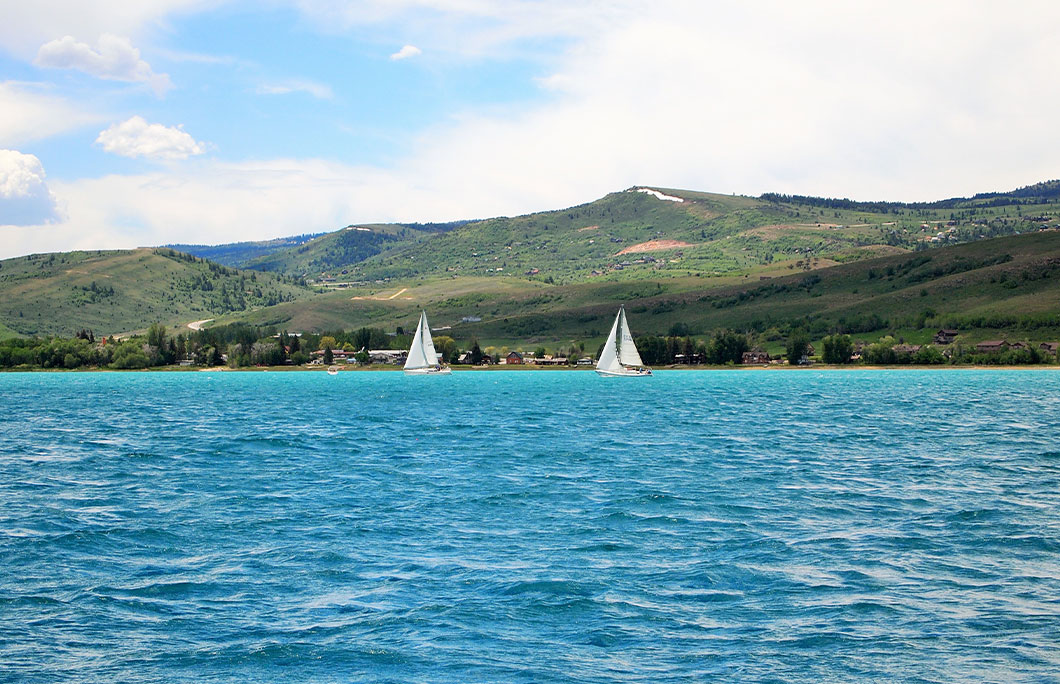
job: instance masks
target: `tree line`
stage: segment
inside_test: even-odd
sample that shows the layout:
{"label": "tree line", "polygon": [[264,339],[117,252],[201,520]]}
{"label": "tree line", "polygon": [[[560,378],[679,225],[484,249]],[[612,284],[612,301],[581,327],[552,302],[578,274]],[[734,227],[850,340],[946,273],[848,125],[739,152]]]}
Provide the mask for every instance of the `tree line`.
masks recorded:
{"label": "tree line", "polygon": [[[227,365],[231,367],[302,365],[317,357],[325,364],[333,363],[336,350],[348,353],[361,363],[370,363],[368,351],[381,349],[408,350],[413,335],[399,327],[393,332],[371,327],[296,335],[273,328],[239,323],[173,334],[157,322],[144,334],[120,339],[114,336],[97,338],[91,330],[81,330],[73,338],[11,338],[0,341],[0,368],[25,367],[51,369],[101,368],[138,369],[178,364],[204,366]],[[956,343],[943,349],[933,345],[903,345],[888,335],[868,344],[854,341],[849,334],[835,333],[822,337],[820,350],[813,350],[809,333],[803,329],[794,329],[786,336],[783,358],[793,365],[816,357],[826,364],[841,365],[856,363],[871,365],[1018,365],[1060,362],[1055,354],[1029,345],[989,352]],[[706,339],[696,339],[685,326],[675,325],[668,336],[644,335],[634,340],[645,364],[655,366],[678,364],[736,365],[743,363],[745,353],[757,347],[751,334],[719,329]],[[474,338],[463,348],[450,336],[434,336],[433,342],[444,363],[454,364],[467,352],[465,360],[477,365],[487,361],[498,362],[507,352],[507,348],[483,347]],[[585,352],[584,342],[553,350],[572,364]],[[546,356],[546,349],[540,346],[533,352],[536,357]]]}

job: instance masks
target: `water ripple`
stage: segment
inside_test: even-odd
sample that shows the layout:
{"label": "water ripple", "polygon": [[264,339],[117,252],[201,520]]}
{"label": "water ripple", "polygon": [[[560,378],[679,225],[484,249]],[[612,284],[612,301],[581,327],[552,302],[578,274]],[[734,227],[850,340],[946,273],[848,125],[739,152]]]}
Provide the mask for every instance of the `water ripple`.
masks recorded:
{"label": "water ripple", "polygon": [[461,373],[427,382],[395,373],[293,374],[0,374],[0,623],[0,681],[507,682],[865,681],[966,682],[1054,681],[1060,663],[1060,375],[1045,372],[815,371],[787,373],[663,372],[647,382],[605,382],[586,372]]}

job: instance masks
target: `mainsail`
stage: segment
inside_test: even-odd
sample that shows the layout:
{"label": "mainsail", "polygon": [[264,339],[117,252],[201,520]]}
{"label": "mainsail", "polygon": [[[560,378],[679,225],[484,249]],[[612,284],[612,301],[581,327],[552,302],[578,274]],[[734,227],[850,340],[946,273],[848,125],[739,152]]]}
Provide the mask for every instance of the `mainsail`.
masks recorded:
{"label": "mainsail", "polygon": [[403,369],[416,369],[438,366],[438,358],[428,324],[425,312],[421,312],[421,317],[413,339],[409,353]]}
{"label": "mainsail", "polygon": [[617,342],[618,332],[622,314],[621,310],[618,316],[617,316],[598,361],[597,369],[610,371],[621,370],[622,365],[618,355]]}
{"label": "mainsail", "polygon": [[628,366],[639,367],[644,366],[643,362],[635,345],[627,323],[624,308],[619,311],[618,322],[620,334],[618,341],[619,359],[622,365]]}

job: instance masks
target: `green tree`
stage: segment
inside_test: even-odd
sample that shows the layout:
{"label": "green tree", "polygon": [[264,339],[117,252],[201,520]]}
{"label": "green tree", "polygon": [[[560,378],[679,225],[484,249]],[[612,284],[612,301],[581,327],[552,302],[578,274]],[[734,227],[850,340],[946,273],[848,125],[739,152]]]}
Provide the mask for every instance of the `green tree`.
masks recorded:
{"label": "green tree", "polygon": [[459,355],[459,350],[454,339],[448,336],[438,336],[433,338],[436,351],[441,357],[442,363],[454,363]]}
{"label": "green tree", "polygon": [[893,348],[895,344],[895,339],[891,336],[885,336],[876,343],[867,346],[862,353],[863,362],[872,365],[894,365],[897,361],[897,355]]}
{"label": "green tree", "polygon": [[848,335],[838,334],[823,337],[822,344],[822,359],[825,363],[832,364],[845,364],[849,362],[853,352],[853,344],[851,339]]}
{"label": "green tree", "polygon": [[806,356],[809,348],[809,337],[803,332],[799,331],[792,333],[788,340],[786,347],[786,357],[789,364],[798,364],[802,357]]}
{"label": "green tree", "polygon": [[483,357],[483,353],[477,340],[478,339],[473,339],[470,351],[471,361],[473,365],[478,365],[482,363]]}
{"label": "green tree", "polygon": [[746,335],[730,331],[717,331],[706,348],[706,356],[709,363],[717,365],[730,364],[740,364],[744,353],[749,349],[748,339]]}
{"label": "green tree", "polygon": [[334,358],[332,348],[331,346],[324,346],[323,360],[324,364],[329,365],[333,364]]}
{"label": "green tree", "polygon": [[942,353],[934,346],[930,345],[923,345],[916,353],[913,357],[912,361],[916,364],[931,365],[943,364],[946,360]]}

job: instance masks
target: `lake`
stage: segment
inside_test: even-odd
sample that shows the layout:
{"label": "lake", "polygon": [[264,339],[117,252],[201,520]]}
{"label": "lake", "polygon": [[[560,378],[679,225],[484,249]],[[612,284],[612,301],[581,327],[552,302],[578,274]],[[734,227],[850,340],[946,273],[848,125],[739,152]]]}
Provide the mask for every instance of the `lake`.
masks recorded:
{"label": "lake", "polygon": [[1060,373],[1043,371],[931,370],[672,371],[641,379],[602,379],[589,372],[457,372],[448,377],[406,377],[399,373],[6,373],[0,381],[0,681],[597,682],[1056,681],[1060,653]]}

